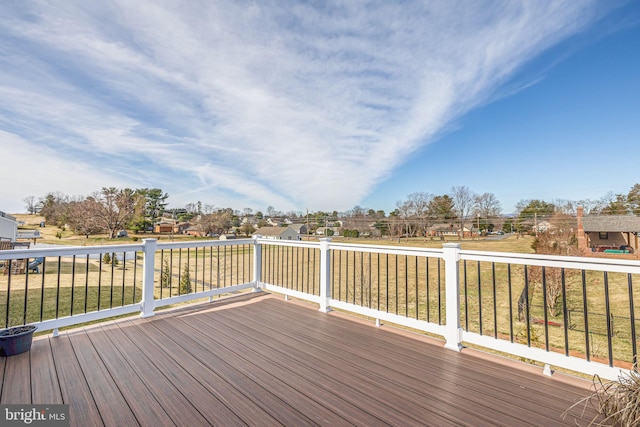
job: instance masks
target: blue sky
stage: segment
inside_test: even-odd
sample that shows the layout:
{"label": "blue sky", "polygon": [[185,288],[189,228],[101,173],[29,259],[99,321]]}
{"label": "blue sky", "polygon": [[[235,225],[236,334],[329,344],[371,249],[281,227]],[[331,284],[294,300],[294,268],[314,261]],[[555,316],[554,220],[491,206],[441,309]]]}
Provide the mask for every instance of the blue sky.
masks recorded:
{"label": "blue sky", "polygon": [[508,214],[520,199],[597,199],[609,192],[625,193],[640,180],[640,3],[604,1],[319,2],[320,6],[299,1],[267,1],[5,2],[0,5],[0,100],[0,211],[24,212],[23,198],[57,192],[83,197],[106,186],[138,188],[158,187],[169,193],[172,208],[198,201],[218,207],[289,210],[346,210],[356,205],[389,211],[409,194],[418,191],[441,195],[462,184],[477,193],[494,193]]}

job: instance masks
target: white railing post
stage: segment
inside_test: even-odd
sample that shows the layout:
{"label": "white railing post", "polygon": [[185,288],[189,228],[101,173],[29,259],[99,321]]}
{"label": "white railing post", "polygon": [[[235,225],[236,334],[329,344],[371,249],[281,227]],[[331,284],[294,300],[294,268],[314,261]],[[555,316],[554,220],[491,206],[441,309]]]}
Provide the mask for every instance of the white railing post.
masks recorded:
{"label": "white railing post", "polygon": [[254,236],[254,245],[253,268],[253,282],[254,286],[253,291],[257,292],[262,290],[262,284],[261,280],[262,274],[262,245],[258,242],[259,236]]}
{"label": "white railing post", "polygon": [[144,318],[149,317],[154,315],[155,302],[154,299],[154,277],[155,255],[157,247],[157,243],[156,239],[143,239],[143,264],[142,291],[141,312],[140,316]]}
{"label": "white railing post", "polygon": [[331,264],[330,260],[331,256],[329,245],[331,238],[320,238],[320,306],[319,311],[326,313],[332,310],[331,309],[329,300],[330,298],[330,286]]}
{"label": "white railing post", "polygon": [[445,340],[445,346],[443,347],[456,351],[462,350],[460,320],[459,278],[460,244],[450,243],[446,243],[442,245],[445,265],[445,289],[446,311]]}

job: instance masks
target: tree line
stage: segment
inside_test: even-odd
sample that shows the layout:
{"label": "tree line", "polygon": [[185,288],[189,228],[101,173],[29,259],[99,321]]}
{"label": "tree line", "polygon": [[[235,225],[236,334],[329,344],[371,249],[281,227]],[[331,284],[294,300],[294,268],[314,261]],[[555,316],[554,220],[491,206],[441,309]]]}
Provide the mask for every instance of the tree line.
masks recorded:
{"label": "tree line", "polygon": [[148,230],[163,213],[167,203],[168,194],[157,188],[151,189],[147,188],[139,189],[105,187],[87,197],[73,197],[59,193],[49,193],[36,203],[34,196],[26,197],[25,202],[30,213],[38,213],[44,217],[47,223],[52,223],[61,228],[69,226],[75,233],[87,236],[107,232],[111,238],[115,237],[119,230],[128,229],[137,232]]}
{"label": "tree line", "polygon": [[[454,186],[448,194],[436,195],[425,192],[415,192],[396,202],[396,208],[387,214],[384,210],[369,209],[357,206],[345,212],[279,212],[270,205],[266,210],[266,215],[247,207],[241,211],[230,208],[218,208],[201,202],[189,203],[183,208],[167,209],[169,195],[158,188],[124,189],[105,187],[87,197],[74,197],[59,193],[50,193],[36,201],[35,195],[24,198],[26,210],[32,214],[38,213],[44,216],[46,221],[61,227],[69,226],[75,233],[88,236],[107,232],[113,239],[119,230],[126,229],[139,233],[151,231],[164,215],[170,214],[172,218],[181,221],[193,221],[201,234],[224,233],[234,229],[247,235],[253,231],[253,227],[266,225],[265,219],[286,216],[298,222],[306,222],[311,231],[318,227],[324,226],[349,230],[349,234],[401,237],[426,236],[431,228],[439,224],[447,225],[461,230],[466,226],[473,226],[477,232],[487,233],[499,230],[525,232],[530,231],[536,221],[548,220],[557,212],[562,213],[564,221],[572,222],[577,206],[584,206],[585,214],[624,215],[640,215],[640,184],[635,184],[627,194],[608,194],[598,200],[557,200],[550,202],[539,200],[521,200],[516,206],[516,215],[503,217],[501,204],[493,193],[476,193],[465,186]],[[252,222],[241,222],[242,217],[253,218]]]}

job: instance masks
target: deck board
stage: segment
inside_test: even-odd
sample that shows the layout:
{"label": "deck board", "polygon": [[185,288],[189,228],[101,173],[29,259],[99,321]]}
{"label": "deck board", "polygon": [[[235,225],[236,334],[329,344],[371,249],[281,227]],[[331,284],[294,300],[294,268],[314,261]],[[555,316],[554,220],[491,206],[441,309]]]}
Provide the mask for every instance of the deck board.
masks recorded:
{"label": "deck board", "polygon": [[6,362],[7,358],[5,357],[0,357],[0,403],[1,401],[2,395],[5,390],[4,377]]}
{"label": "deck board", "polygon": [[[301,414],[300,425],[316,424],[339,425],[346,421],[338,416],[331,411],[332,406],[320,404],[310,398],[307,390],[312,388],[311,384],[305,384],[305,392],[299,391],[295,384],[299,384],[303,381],[288,369],[279,366],[266,363],[263,359],[266,355],[235,344],[234,340],[223,334],[219,336],[217,340],[212,339],[203,334],[201,330],[186,328],[192,346],[202,345],[209,349],[212,355],[221,357],[225,360],[233,360],[236,368],[258,385],[260,389],[246,388],[252,399],[271,395],[278,400],[271,404],[277,404],[276,417],[285,425],[299,425],[289,421],[288,417],[297,417],[297,413]],[[158,326],[175,336],[181,331],[177,326],[168,323],[173,323],[174,319],[164,321]],[[378,422],[366,412],[358,413],[361,418],[363,426],[370,425],[366,421]],[[317,391],[317,393],[337,405],[338,401],[333,394]],[[196,323],[195,319],[189,323]]]}
{"label": "deck board", "polygon": [[[358,379],[357,383],[352,385],[361,393],[366,393],[373,397],[383,392],[388,405],[393,405],[393,410],[416,416],[428,414],[432,418],[440,417],[439,423],[451,422],[456,425],[473,420],[475,425],[495,425],[491,416],[492,410],[481,405],[474,405],[469,401],[462,403],[447,398],[446,386],[428,384],[417,379],[420,375],[418,362],[411,366],[403,364],[402,356],[394,357],[371,358],[368,349],[360,350],[347,335],[344,345],[337,345],[333,342],[335,335],[324,340],[316,341],[320,336],[310,329],[307,335],[294,339],[289,333],[286,322],[276,323],[272,316],[268,328],[276,327],[282,333],[273,339],[278,347],[287,348],[291,355],[302,361],[309,368],[317,367],[318,370],[329,372],[337,379],[346,379],[350,383],[354,383],[354,379]],[[266,335],[270,332],[263,326],[260,317],[245,320],[251,323],[251,327]],[[304,344],[301,350],[288,348],[297,340]],[[456,418],[451,416],[451,405],[459,407]],[[396,367],[400,365],[407,368],[404,372],[399,372],[388,365]],[[433,376],[431,372],[426,372],[425,377]]]}
{"label": "deck board", "polygon": [[201,383],[198,378],[190,375],[182,368],[183,361],[170,352],[167,352],[162,342],[166,338],[161,334],[156,332],[149,325],[142,330],[130,323],[128,324],[120,324],[122,330],[138,345],[149,361],[154,364],[157,370],[157,375],[163,375],[177,391],[184,395],[194,408],[198,412],[212,425],[241,426],[245,425],[239,417],[230,410]]}
{"label": "deck board", "polygon": [[[451,383],[456,389],[456,395],[462,392],[461,387],[468,389],[467,403],[480,396],[479,403],[485,407],[488,399],[495,399],[498,406],[492,406],[489,415],[494,418],[496,409],[509,412],[516,417],[521,416],[523,424],[530,417],[522,408],[537,412],[539,417],[547,417],[549,413],[560,415],[570,406],[584,396],[584,394],[564,392],[558,396],[544,394],[536,398],[534,406],[530,394],[536,393],[539,386],[553,387],[556,383],[544,377],[529,379],[496,368],[490,377],[486,375],[487,369],[496,365],[474,359],[464,362],[465,355],[453,354],[449,356],[463,359],[462,365],[474,367],[464,371],[467,381],[456,386],[460,373],[455,364],[447,363],[438,357],[432,358],[425,354],[424,346],[412,349],[415,340],[398,341],[395,336],[390,336],[383,331],[377,332],[373,329],[371,336],[356,335],[334,330],[332,335],[323,334],[320,328],[314,328],[321,320],[305,323],[309,333],[296,339],[317,351],[328,351],[327,356],[341,357],[337,352],[346,348],[348,353],[341,358],[348,364],[352,360],[362,359],[370,369],[377,365],[375,372],[390,381],[398,381],[406,386],[412,386],[415,393],[425,386],[434,387],[420,382],[417,378],[438,379],[437,384]],[[273,335],[277,331],[285,334],[290,323],[286,317],[287,307],[278,307],[268,318],[264,318],[264,311],[254,314],[245,309],[247,321],[261,323],[273,329],[264,333]],[[441,388],[434,398],[439,400],[447,391]],[[408,377],[402,373],[414,371],[415,377]],[[474,408],[473,413],[478,416],[481,412]],[[393,363],[380,363],[380,361],[393,361]],[[456,401],[447,404],[455,405]]]}
{"label": "deck board", "polygon": [[[19,354],[9,357],[6,359],[5,376],[4,381],[11,386],[3,390],[2,396],[0,403],[5,404],[18,404],[24,402],[31,403],[31,388],[29,370],[30,360],[30,356],[29,352]],[[27,375],[24,374],[26,371]]]}
{"label": "deck board", "polygon": [[100,398],[95,400],[98,409],[101,415],[104,425],[116,427],[139,424],[116,382],[111,376],[107,368],[91,343],[90,339],[84,331],[79,331],[68,335],[77,357],[80,368],[83,372],[89,388],[93,396],[100,396]]}
{"label": "deck board", "polygon": [[[255,384],[243,378],[226,362],[213,356],[210,349],[201,347],[184,335],[189,334],[188,328],[179,330],[164,339],[157,340],[166,352],[170,353],[174,357],[182,361],[183,368],[193,377],[198,379],[203,386],[207,388],[208,392],[241,418],[243,422],[254,425],[258,423],[267,426],[279,424],[269,413],[249,399],[243,392],[248,393],[255,388]],[[139,328],[141,333],[149,334],[149,331],[145,328]],[[165,328],[157,328],[158,338]],[[224,372],[232,378],[230,382],[224,377]],[[155,327],[153,322],[150,327]]]}
{"label": "deck board", "polygon": [[48,339],[33,340],[31,354],[31,387],[32,399],[31,403],[36,404],[62,404],[63,400],[50,344]]}
{"label": "deck board", "polygon": [[[268,329],[262,326],[260,322],[253,322],[247,318],[242,324],[243,327],[249,326],[252,331],[260,332],[258,335],[243,335],[242,327],[234,327],[234,322],[223,314],[211,319],[221,323],[225,330],[234,330],[233,334],[229,334],[226,339],[232,339],[244,345],[253,347],[262,354],[271,354],[269,364],[282,363],[285,368],[293,371],[339,396],[343,402],[369,411],[379,419],[385,422],[398,425],[419,425],[426,416],[439,425],[459,425],[458,420],[451,420],[446,416],[433,410],[433,402],[419,402],[403,390],[397,390],[383,382],[370,378],[374,373],[368,367],[363,370],[362,366],[349,369],[348,362],[340,363],[333,353],[303,346],[299,349],[291,346],[294,341],[283,336],[272,335]],[[483,424],[476,418],[476,425]],[[349,412],[349,406],[344,409]]]}
{"label": "deck board", "polygon": [[[69,405],[70,418],[72,425],[79,426],[97,426],[104,425],[103,421],[83,372],[79,364],[69,338],[67,334],[62,334],[57,337],[49,339],[59,381],[63,402]],[[96,396],[99,400],[102,397]]]}
{"label": "deck board", "polygon": [[139,424],[143,426],[152,426],[165,425],[170,418],[148,387],[140,378],[137,373],[131,366],[119,351],[113,351],[114,347],[110,339],[103,339],[92,334],[88,334],[92,344],[99,355],[104,365],[115,384],[117,384],[121,393]]}
{"label": "deck board", "polygon": [[[140,349],[137,343],[133,342],[126,332],[127,328],[122,328],[117,325],[104,325],[102,331],[109,340],[114,352],[118,352],[130,367],[137,372],[138,381],[150,390],[154,398],[162,407],[171,422],[176,423],[178,419],[182,425],[200,426],[209,424],[204,416],[198,412],[187,398],[175,388],[173,384],[163,375],[157,369]],[[169,424],[166,420],[163,425]],[[94,339],[100,339],[100,335]]]}
{"label": "deck board", "polygon": [[561,414],[589,392],[587,385],[580,387],[523,368],[465,351],[458,353],[442,348],[442,344],[388,327],[377,328],[372,324],[340,314],[321,314],[315,306],[286,301],[267,294],[253,294],[160,313],[144,320],[137,317],[89,326],[61,333],[59,337],[36,337],[30,353],[0,359],[1,403],[69,403],[72,425],[276,426],[347,425],[370,426],[386,425],[407,426],[429,425],[482,426],[541,425],[550,426],[587,425],[597,413],[590,407],[574,408],[564,419]]}

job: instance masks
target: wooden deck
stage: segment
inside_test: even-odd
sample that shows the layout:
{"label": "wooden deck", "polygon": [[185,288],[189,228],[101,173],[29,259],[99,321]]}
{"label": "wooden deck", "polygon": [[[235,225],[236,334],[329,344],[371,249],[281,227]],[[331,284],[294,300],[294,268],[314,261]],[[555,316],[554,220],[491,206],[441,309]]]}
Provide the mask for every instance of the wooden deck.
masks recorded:
{"label": "wooden deck", "polygon": [[377,328],[372,324],[336,313],[322,314],[314,306],[291,302],[266,294],[254,294],[159,314],[147,319],[120,320],[61,333],[57,338],[46,336],[35,338],[31,352],[0,359],[0,403],[69,403],[71,425],[92,426],[177,425],[181,426],[234,425],[268,426],[345,425],[522,426],[587,425],[596,414],[591,407],[574,409],[563,419],[563,412],[589,393],[589,382],[557,376],[545,377],[539,369],[513,362],[507,363],[469,349],[459,353],[444,349],[440,343],[387,327]]}

